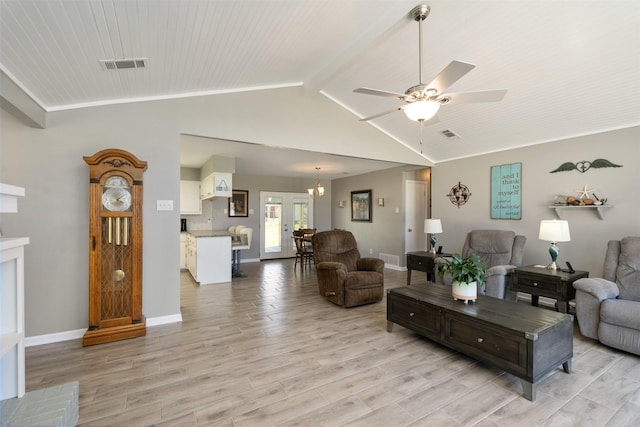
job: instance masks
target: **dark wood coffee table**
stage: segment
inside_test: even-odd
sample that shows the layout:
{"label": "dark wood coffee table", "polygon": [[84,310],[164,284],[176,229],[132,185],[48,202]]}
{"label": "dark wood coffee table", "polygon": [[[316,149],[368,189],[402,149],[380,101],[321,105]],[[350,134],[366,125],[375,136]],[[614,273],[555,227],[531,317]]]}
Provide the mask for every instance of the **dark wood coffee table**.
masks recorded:
{"label": "dark wood coffee table", "polygon": [[479,296],[475,305],[453,300],[450,287],[434,284],[417,284],[409,287],[394,288],[387,291],[387,329],[390,333],[395,323],[410,329],[432,340],[459,352],[513,374],[521,379],[525,397],[531,401],[535,400],[537,382],[550,372],[562,365],[566,373],[570,373],[573,353],[573,316],[548,310],[490,297]]}

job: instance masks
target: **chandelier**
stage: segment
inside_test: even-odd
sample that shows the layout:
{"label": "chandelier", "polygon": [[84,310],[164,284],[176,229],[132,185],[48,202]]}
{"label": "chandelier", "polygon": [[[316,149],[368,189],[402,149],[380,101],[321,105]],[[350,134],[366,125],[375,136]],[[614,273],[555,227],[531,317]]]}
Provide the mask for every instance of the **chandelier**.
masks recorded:
{"label": "chandelier", "polygon": [[324,196],[324,187],[320,184],[319,179],[319,172],[320,168],[316,166],[317,178],[317,182],[315,186],[316,187],[309,188],[308,191],[310,197],[316,198],[316,197],[320,198]]}

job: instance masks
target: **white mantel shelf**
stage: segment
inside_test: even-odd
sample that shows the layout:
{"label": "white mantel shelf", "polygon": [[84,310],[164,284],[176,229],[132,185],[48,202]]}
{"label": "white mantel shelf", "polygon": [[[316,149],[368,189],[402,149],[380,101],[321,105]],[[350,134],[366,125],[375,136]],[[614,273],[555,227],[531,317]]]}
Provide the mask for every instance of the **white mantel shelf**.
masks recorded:
{"label": "white mantel shelf", "polygon": [[594,210],[602,221],[604,218],[604,211],[609,208],[613,208],[613,205],[592,205],[582,206],[560,205],[552,205],[548,208],[554,209],[559,219],[564,219],[564,211],[571,210]]}
{"label": "white mantel shelf", "polygon": [[25,197],[25,190],[24,188],[2,183],[0,183],[0,212],[5,213],[17,213],[17,197]]}

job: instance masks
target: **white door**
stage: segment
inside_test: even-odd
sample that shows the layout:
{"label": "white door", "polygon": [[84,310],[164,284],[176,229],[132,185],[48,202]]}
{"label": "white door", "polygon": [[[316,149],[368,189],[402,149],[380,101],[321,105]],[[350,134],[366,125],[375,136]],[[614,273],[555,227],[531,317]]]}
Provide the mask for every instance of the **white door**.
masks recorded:
{"label": "white door", "polygon": [[407,180],[405,187],[405,252],[419,251],[426,250],[425,241],[426,243],[426,236],[424,233],[424,219],[426,219],[427,187],[427,183],[423,181],[417,181]]}
{"label": "white door", "polygon": [[296,252],[292,236],[293,230],[304,228],[313,228],[313,199],[306,193],[260,192],[261,217],[260,254],[260,259],[272,259],[294,257]]}

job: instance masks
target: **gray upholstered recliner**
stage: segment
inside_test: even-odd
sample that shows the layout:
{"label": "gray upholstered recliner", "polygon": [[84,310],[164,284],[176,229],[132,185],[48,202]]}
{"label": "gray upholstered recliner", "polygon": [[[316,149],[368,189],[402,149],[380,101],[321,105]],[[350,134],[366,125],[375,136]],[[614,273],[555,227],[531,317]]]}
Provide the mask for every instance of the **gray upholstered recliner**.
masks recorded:
{"label": "gray upholstered recliner", "polygon": [[603,271],[603,278],[585,278],[577,280],[573,284],[576,290],[576,313],[580,330],[584,336],[598,340],[605,345],[636,354],[640,356],[640,237],[625,237],[619,241],[613,240],[608,242]]}
{"label": "gray upholstered recliner", "polygon": [[317,233],[313,235],[312,240],[319,289],[319,293],[328,300],[343,307],[349,307],[382,301],[384,290],[384,261],[377,258],[361,258],[355,238],[351,232],[344,230],[331,230]]}
{"label": "gray upholstered recliner", "polygon": [[[516,235],[514,231],[498,230],[473,230],[467,234],[463,247],[461,255],[464,259],[474,252],[489,265],[486,272],[487,279],[485,284],[478,284],[478,293],[502,299],[510,298],[509,272],[521,265],[526,241],[526,236]],[[450,275],[446,275],[442,278],[435,272],[436,282],[450,284],[451,280]],[[436,270],[438,261],[436,258]]]}

